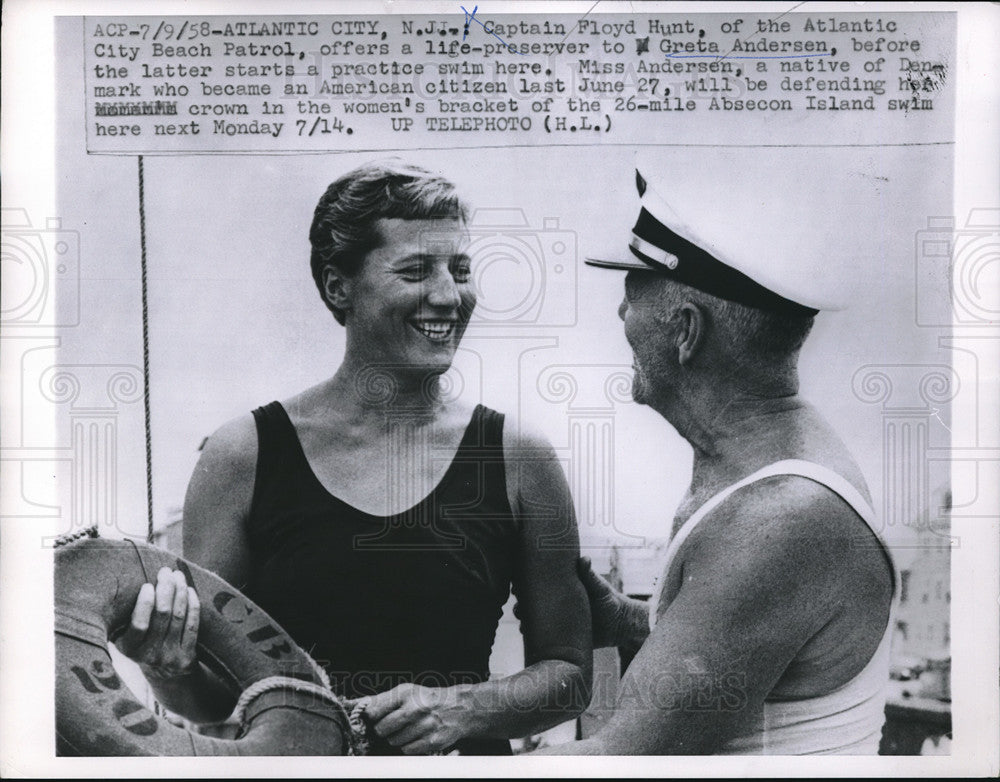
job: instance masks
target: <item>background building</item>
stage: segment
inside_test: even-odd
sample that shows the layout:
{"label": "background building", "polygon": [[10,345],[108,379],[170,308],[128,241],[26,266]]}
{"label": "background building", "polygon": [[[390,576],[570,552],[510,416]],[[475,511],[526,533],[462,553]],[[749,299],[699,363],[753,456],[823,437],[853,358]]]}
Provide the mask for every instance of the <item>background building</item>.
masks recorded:
{"label": "background building", "polygon": [[958,543],[950,534],[951,524],[952,496],[949,484],[943,483],[930,493],[930,500],[913,521],[913,542],[909,548],[898,547],[896,551],[900,569],[900,598],[893,641],[890,692],[887,705],[887,721],[881,749],[883,754],[947,754],[951,738],[951,550]]}
{"label": "background building", "polygon": [[948,676],[940,673],[950,667],[951,583],[951,549],[954,542],[950,534],[951,491],[943,485],[932,494],[932,506],[941,513],[923,512],[916,526],[918,533],[916,554],[901,572],[901,594],[894,641],[894,661],[900,668],[909,666],[920,670],[921,694],[950,700]]}

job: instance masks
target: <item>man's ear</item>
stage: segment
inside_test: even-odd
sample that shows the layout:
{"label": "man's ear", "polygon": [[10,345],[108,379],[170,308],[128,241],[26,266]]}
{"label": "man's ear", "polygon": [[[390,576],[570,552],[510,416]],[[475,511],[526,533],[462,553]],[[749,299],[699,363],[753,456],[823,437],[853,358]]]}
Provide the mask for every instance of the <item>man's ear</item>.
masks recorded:
{"label": "man's ear", "polygon": [[705,313],[702,308],[692,302],[687,302],[680,306],[675,316],[678,326],[675,344],[678,350],[678,361],[681,366],[690,365],[704,343],[707,332],[707,321]]}
{"label": "man's ear", "polygon": [[347,311],[350,307],[350,279],[340,270],[334,266],[328,265],[322,270],[322,282],[324,297],[329,305],[341,311]]}

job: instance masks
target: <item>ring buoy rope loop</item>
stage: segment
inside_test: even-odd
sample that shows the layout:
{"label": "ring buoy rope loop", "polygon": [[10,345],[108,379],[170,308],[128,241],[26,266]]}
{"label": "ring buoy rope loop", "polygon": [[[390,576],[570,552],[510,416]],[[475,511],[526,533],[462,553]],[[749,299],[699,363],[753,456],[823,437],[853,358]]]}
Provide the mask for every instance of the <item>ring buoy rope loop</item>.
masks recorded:
{"label": "ring buoy rope loop", "polygon": [[[265,612],[216,575],[160,549],[127,541],[88,538],[69,543],[55,550],[55,596],[56,722],[57,754],[81,756],[278,755],[345,755],[350,749],[351,730],[344,705],[329,691],[321,669]],[[138,701],[114,671],[107,644],[127,628],[140,587],[163,566],[182,571],[201,599],[198,659],[228,684],[235,697],[249,691],[249,696],[239,700],[243,730],[236,740],[220,739],[186,731],[160,719]]]}

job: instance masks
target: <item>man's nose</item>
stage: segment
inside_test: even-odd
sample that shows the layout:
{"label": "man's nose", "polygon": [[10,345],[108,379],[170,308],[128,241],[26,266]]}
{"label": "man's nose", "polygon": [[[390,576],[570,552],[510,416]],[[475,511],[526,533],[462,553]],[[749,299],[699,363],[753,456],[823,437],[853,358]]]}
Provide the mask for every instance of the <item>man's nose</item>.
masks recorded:
{"label": "man's nose", "polygon": [[628,307],[627,301],[624,297],[618,308],[618,315],[621,320],[624,321],[626,312]]}

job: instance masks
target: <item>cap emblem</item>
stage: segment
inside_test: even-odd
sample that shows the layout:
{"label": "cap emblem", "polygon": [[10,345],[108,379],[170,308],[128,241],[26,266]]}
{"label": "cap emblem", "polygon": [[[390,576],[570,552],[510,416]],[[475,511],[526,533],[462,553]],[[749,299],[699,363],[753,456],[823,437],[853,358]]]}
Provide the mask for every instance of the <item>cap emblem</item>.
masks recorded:
{"label": "cap emblem", "polygon": [[633,233],[629,242],[629,246],[656,263],[662,265],[671,270],[676,269],[679,263],[679,257],[668,252]]}

